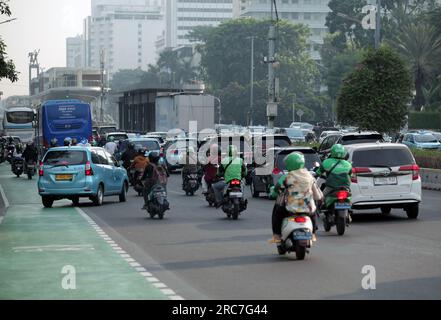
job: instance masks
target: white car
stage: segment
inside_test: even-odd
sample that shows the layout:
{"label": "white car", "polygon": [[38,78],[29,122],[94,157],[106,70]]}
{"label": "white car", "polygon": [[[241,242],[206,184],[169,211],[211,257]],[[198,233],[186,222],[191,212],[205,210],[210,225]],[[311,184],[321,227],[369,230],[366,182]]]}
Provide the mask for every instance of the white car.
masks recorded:
{"label": "white car", "polygon": [[345,146],[349,156],[348,161],[352,162],[353,169],[351,178],[352,208],[356,210],[365,209],[380,208],[383,214],[389,214],[392,208],[400,208],[406,211],[408,218],[413,219],[417,218],[419,210],[419,204],[421,201],[422,187],[421,178],[419,174],[419,168],[411,152],[408,147],[402,144],[390,143],[366,143]]}
{"label": "white car", "polygon": [[322,143],[323,141],[327,136],[333,134],[337,134],[341,132],[339,131],[335,131],[335,130],[333,131],[323,131],[320,136],[319,139],[319,143]]}

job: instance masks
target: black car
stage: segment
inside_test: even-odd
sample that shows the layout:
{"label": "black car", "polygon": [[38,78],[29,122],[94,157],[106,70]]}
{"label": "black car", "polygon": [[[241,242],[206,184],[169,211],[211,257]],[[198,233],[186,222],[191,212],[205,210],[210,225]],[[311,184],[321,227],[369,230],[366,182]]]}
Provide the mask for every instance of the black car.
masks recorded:
{"label": "black car", "polygon": [[339,132],[328,135],[323,141],[317,150],[322,160],[325,160],[328,156],[332,147],[336,144],[347,145],[363,143],[384,142],[383,135],[377,132],[356,132],[346,133]]}
{"label": "black car", "polygon": [[273,163],[267,163],[261,166],[256,166],[251,173],[252,180],[250,185],[251,191],[253,197],[259,197],[260,193],[268,193],[271,186],[275,185],[281,176],[283,174],[287,173],[284,161],[285,157],[293,152],[301,152],[305,157],[305,168],[311,171],[318,165],[320,165],[321,161],[319,156],[313,148],[305,147],[287,147],[283,148],[277,148],[269,149],[267,153],[268,159],[271,159],[270,154],[274,153]]}

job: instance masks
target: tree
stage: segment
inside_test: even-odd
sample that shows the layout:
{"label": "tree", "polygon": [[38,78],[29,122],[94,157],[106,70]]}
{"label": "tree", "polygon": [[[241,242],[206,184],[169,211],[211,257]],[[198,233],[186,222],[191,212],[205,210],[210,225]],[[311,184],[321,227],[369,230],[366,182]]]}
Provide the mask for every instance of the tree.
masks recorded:
{"label": "tree", "polygon": [[375,130],[381,132],[390,132],[397,131],[404,125],[406,116],[408,112],[408,104],[412,96],[411,93],[412,85],[410,73],[400,56],[388,46],[383,45],[377,50],[370,49],[365,53],[364,58],[355,71],[350,74],[345,80],[337,100],[337,111],[338,121],[344,125],[353,125],[365,130]]}
{"label": "tree", "polygon": [[[0,80],[4,78],[8,79],[13,82],[18,81],[18,72],[16,71],[14,62],[10,59],[8,59],[6,51],[7,46],[4,42],[0,36]],[[11,16],[11,12],[7,1],[0,1],[0,16],[2,15]]]}
{"label": "tree", "polygon": [[[199,42],[198,50],[201,55],[201,71],[211,93],[215,94],[223,101],[222,108],[225,113],[224,119],[228,119],[229,114],[239,117],[237,121],[241,124],[246,124],[249,113],[251,44],[250,36],[254,36],[254,56],[255,60],[254,73],[254,108],[253,117],[254,123],[266,124],[267,82],[268,65],[263,60],[268,54],[268,32],[271,21],[251,18],[242,18],[227,21],[216,27],[207,27],[195,28],[190,34],[191,40]],[[280,81],[279,115],[276,121],[276,125],[286,125],[291,118],[292,102],[292,97],[294,93],[298,96],[305,96],[305,104],[308,108],[310,99],[315,93],[311,89],[315,84],[315,79],[318,74],[317,66],[310,56],[307,46],[307,39],[310,33],[306,26],[282,20],[277,23],[277,57],[278,65],[276,73]]]}

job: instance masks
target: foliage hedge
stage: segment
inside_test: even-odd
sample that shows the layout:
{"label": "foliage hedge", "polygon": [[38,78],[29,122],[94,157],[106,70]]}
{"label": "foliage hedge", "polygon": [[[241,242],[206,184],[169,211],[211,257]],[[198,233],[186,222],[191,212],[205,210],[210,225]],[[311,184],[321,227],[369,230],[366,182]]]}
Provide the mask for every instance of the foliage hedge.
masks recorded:
{"label": "foliage hedge", "polygon": [[422,168],[439,169],[441,169],[441,151],[435,150],[429,150],[411,149],[412,152],[418,165]]}
{"label": "foliage hedge", "polygon": [[441,112],[410,112],[409,115],[408,123],[409,129],[430,129],[441,130]]}

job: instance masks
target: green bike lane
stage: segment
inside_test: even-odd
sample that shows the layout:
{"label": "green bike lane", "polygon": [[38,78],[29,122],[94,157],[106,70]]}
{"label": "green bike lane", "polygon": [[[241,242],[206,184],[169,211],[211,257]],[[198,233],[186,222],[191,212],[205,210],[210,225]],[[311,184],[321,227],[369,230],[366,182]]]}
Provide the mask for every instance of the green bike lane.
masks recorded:
{"label": "green bike lane", "polygon": [[151,274],[137,270],[146,271],[132,259],[124,259],[124,255],[117,251],[118,247],[88,217],[72,206],[70,201],[56,201],[53,208],[45,209],[37,192],[36,179],[31,181],[24,177],[16,178],[11,174],[9,165],[3,164],[0,168],[0,184],[9,206],[6,210],[6,214],[0,222],[0,299],[54,299],[58,300],[73,299],[88,300],[113,299],[136,300],[162,300],[171,298],[172,290],[164,291],[165,285],[158,286]]}

